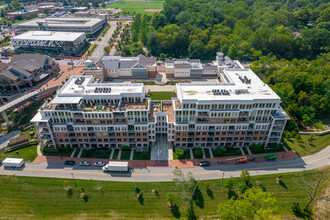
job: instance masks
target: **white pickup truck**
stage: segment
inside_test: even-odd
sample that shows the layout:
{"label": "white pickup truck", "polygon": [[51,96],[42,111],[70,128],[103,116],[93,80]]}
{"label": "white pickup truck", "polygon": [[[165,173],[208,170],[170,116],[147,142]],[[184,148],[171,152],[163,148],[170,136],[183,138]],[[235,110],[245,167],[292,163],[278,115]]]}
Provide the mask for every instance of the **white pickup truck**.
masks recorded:
{"label": "white pickup truck", "polygon": [[104,171],[102,172],[128,172],[129,168],[128,166],[128,162],[122,162],[110,161],[109,163],[104,166],[103,166],[102,170]]}
{"label": "white pickup truck", "polygon": [[6,158],[2,163],[4,167],[20,168],[21,167],[24,165],[24,160],[19,158]]}

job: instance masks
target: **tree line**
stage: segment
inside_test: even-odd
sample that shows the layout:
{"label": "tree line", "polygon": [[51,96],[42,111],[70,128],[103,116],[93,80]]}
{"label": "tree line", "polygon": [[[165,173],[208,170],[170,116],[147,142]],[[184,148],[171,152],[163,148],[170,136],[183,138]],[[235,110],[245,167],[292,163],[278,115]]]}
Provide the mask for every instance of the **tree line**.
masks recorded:
{"label": "tree line", "polygon": [[222,51],[235,59],[246,61],[257,60],[262,56],[273,55],[278,58],[290,59],[299,58],[315,59],[317,55],[329,51],[329,37],[330,3],[324,0],[318,0],[311,3],[307,0],[294,1],[272,0],[259,0],[255,1],[249,0],[234,1],[216,0],[211,1],[203,0],[165,0],[164,9],[161,13],[156,13],[152,16],[137,17],[132,25],[138,28],[132,31],[132,37],[135,30],[140,36],[139,42],[149,49],[151,55],[159,57],[182,57],[199,58],[203,60],[213,60],[216,51]]}

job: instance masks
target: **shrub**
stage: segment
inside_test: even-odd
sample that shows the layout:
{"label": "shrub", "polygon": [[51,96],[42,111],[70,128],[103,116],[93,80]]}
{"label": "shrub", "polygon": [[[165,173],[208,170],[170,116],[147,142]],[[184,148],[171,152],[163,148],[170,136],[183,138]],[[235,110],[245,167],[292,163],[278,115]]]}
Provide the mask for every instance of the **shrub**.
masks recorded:
{"label": "shrub", "polygon": [[262,146],[261,145],[253,144],[248,147],[252,150],[253,153],[261,153],[262,151]]}
{"label": "shrub", "polygon": [[178,148],[178,149],[175,150],[176,155],[177,153],[178,158],[179,158],[184,154],[184,150]]}
{"label": "shrub", "polygon": [[220,157],[223,156],[224,152],[222,148],[219,147],[215,149],[214,152],[214,153],[216,157]]}

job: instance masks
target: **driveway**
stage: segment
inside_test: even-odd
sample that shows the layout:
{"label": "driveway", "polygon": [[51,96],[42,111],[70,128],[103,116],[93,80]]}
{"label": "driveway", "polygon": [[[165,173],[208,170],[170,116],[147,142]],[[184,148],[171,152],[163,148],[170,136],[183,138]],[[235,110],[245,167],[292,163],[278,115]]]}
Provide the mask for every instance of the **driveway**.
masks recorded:
{"label": "driveway", "polygon": [[151,159],[154,160],[168,160],[169,157],[168,150],[169,147],[167,139],[167,135],[161,134],[157,134],[156,144],[153,147],[152,145],[151,154]]}
{"label": "driveway", "polygon": [[19,136],[20,132],[18,129],[17,131],[13,131],[1,137],[0,138],[0,149],[1,149],[7,146],[9,142],[10,139],[15,137]]}

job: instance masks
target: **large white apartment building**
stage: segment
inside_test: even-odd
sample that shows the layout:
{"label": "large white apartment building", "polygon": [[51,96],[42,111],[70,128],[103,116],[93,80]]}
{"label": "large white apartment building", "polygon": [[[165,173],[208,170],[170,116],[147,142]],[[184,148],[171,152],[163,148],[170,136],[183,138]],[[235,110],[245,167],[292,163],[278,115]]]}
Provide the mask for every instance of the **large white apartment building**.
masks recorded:
{"label": "large white apartment building", "polygon": [[288,117],[280,106],[281,100],[270,87],[262,82],[252,70],[239,66],[239,68],[225,68],[220,75],[220,83],[208,83],[204,84],[186,83],[176,85],[177,97],[164,101],[152,101],[145,96],[145,88],[143,84],[122,84],[98,83],[93,76],[72,76],[58,92],[54,99],[44,104],[37,114],[31,121],[35,123],[41,144],[55,147],[55,145],[91,148],[114,148],[128,145],[138,150],[146,150],[165,137],[170,145],[182,148],[195,147],[223,147],[230,145],[237,147],[259,144],[266,146],[279,143]]}

